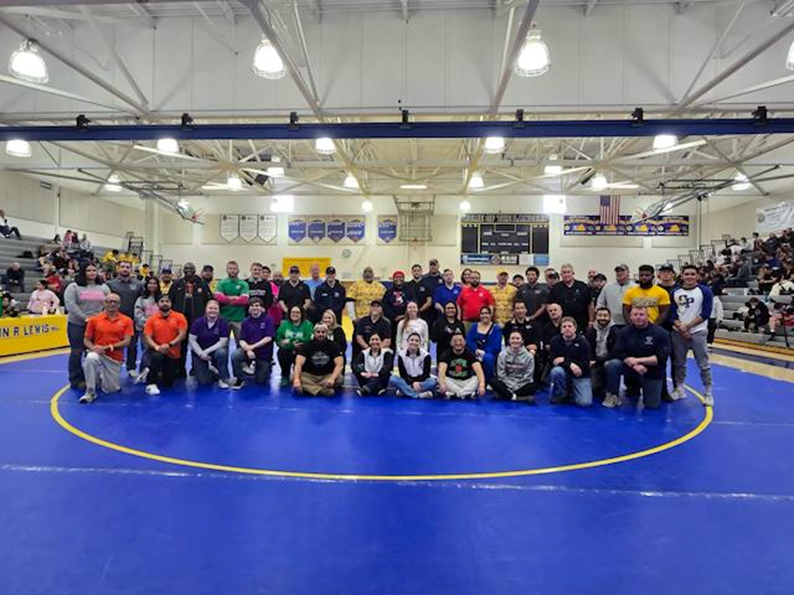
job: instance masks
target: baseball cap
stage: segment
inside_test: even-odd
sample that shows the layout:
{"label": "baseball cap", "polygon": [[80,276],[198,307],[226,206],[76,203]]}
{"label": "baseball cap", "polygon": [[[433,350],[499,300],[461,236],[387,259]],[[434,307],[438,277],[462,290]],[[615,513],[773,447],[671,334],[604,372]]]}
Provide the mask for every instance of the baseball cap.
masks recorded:
{"label": "baseball cap", "polygon": [[405,277],[405,273],[404,272],[400,270],[397,270],[392,273],[392,277],[401,276]]}
{"label": "baseball cap", "polygon": [[508,275],[509,274],[507,270],[503,269],[501,269],[497,272],[497,276],[506,275]]}
{"label": "baseball cap", "polygon": [[214,267],[212,265],[206,264],[202,267],[202,271],[214,271]]}
{"label": "baseball cap", "polygon": [[673,266],[668,264],[663,265],[659,267],[659,272],[664,272],[662,271],[671,272],[675,273],[675,270]]}
{"label": "baseball cap", "polygon": [[629,269],[628,265],[623,263],[616,265],[614,269],[615,271],[624,270],[628,271]]}
{"label": "baseball cap", "polygon": [[382,307],[383,307],[383,302],[379,299],[375,299],[377,300],[373,300],[370,302],[370,306],[372,306],[376,305]]}
{"label": "baseball cap", "polygon": [[161,271],[161,273],[166,274],[172,274],[172,270],[171,267],[164,267]]}
{"label": "baseball cap", "polygon": [[289,269],[289,273],[300,273],[300,268],[297,266],[296,265],[292,265]]}
{"label": "baseball cap", "polygon": [[326,274],[336,274],[336,270],[335,267],[331,266],[328,266],[325,271]]}
{"label": "baseball cap", "polygon": [[605,275],[601,273],[597,273],[594,277],[594,280],[598,280],[605,281],[607,280]]}
{"label": "baseball cap", "polygon": [[438,265],[439,263],[439,261],[437,259],[433,258],[429,260],[429,265]]}

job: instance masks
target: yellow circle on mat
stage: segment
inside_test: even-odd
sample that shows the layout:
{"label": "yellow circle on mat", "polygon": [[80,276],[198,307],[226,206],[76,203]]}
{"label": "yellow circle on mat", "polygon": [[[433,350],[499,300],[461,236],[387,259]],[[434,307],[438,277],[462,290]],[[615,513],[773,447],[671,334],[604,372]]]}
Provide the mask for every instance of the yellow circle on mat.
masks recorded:
{"label": "yellow circle on mat", "polygon": [[[69,387],[68,385],[61,389],[51,398],[50,409],[53,419],[67,431],[82,439],[99,446],[137,457],[180,466],[223,472],[266,476],[320,480],[397,482],[414,481],[439,481],[508,478],[557,473],[594,468],[638,459],[671,449],[693,439],[704,431],[713,419],[713,411],[711,407],[704,407],[704,417],[696,427],[686,434],[670,441],[647,449],[614,457],[559,466],[505,471],[443,474],[397,475],[347,474],[282,470],[241,467],[177,458],[135,449],[105,440],[87,433],[71,425],[59,412],[59,400]],[[703,402],[703,396],[689,387],[684,387],[690,392]]]}

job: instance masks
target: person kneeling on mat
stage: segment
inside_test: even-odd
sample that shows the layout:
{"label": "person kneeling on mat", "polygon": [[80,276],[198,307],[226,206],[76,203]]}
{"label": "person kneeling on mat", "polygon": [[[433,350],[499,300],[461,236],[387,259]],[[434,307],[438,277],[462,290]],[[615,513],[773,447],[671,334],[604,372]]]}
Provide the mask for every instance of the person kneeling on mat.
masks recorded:
{"label": "person kneeling on mat", "polygon": [[454,334],[450,342],[450,348],[441,355],[438,361],[438,390],[441,395],[448,399],[452,398],[471,399],[484,396],[486,391],[485,377],[481,364],[474,353],[466,347],[466,342],[463,334]]}
{"label": "person kneeling on mat", "polygon": [[583,407],[589,407],[592,403],[592,389],[590,377],[590,347],[586,339],[581,335],[577,334],[577,324],[575,319],[571,317],[564,317],[560,323],[561,334],[552,338],[550,350],[550,359],[552,367],[549,377],[551,382],[551,404],[560,404],[568,401],[568,393],[571,389],[576,405]]}
{"label": "person kneeling on mat", "polygon": [[233,390],[238,390],[244,386],[244,375],[253,375],[255,384],[260,385],[265,385],[270,377],[275,331],[274,324],[269,314],[265,310],[262,298],[254,297],[249,302],[249,316],[245,318],[241,325],[239,346],[232,355],[232,364],[235,380],[231,386]]}
{"label": "person kneeling on mat", "polygon": [[225,389],[229,388],[228,353],[228,346],[230,330],[230,324],[220,317],[220,304],[213,299],[207,302],[204,315],[197,318],[191,325],[188,341],[192,354],[192,365],[198,385],[211,385],[217,378],[219,388]]}
{"label": "person kneeling on mat", "polygon": [[496,376],[490,382],[491,387],[498,398],[514,401],[524,401],[530,404],[534,403],[534,394],[535,390],[534,375],[535,366],[533,353],[524,347],[524,335],[518,330],[513,330],[508,337],[508,344],[499,354],[496,366]]}
{"label": "person kneeling on mat", "polygon": [[135,384],[147,382],[146,393],[151,396],[160,395],[159,381],[166,387],[171,387],[179,374],[181,345],[187,335],[187,321],[183,314],[172,311],[170,298],[166,295],[162,295],[158,302],[159,311],[148,319],[144,327],[144,341],[146,348],[143,358],[143,369],[136,379]]}
{"label": "person kneeling on mat", "polygon": [[428,351],[422,348],[422,336],[416,332],[412,332],[407,338],[407,347],[398,353],[397,360],[399,375],[392,375],[389,381],[389,386],[395,390],[398,396],[405,396],[411,398],[432,398],[434,390],[437,386],[437,380],[431,376],[431,357]]}
{"label": "person kneeling on mat", "polygon": [[78,399],[80,403],[89,403],[96,400],[98,384],[105,394],[118,392],[120,388],[120,376],[122,364],[124,360],[124,348],[129,345],[134,331],[132,319],[119,312],[121,299],[119,295],[111,293],[104,298],[104,311],[88,319],[83,342],[88,353],[82,363],[86,384],[86,393]]}
{"label": "person kneeling on mat", "polygon": [[671,353],[671,343],[669,334],[662,328],[649,322],[647,308],[643,306],[632,306],[630,313],[630,323],[619,333],[615,346],[615,358],[605,364],[607,388],[607,399],[617,407],[622,404],[619,394],[621,376],[627,381],[634,380],[640,383],[645,407],[654,409],[660,406],[665,368],[663,364]]}
{"label": "person kneeling on mat", "polygon": [[383,395],[386,391],[393,366],[393,353],[390,349],[381,347],[381,336],[377,333],[373,333],[369,339],[369,347],[358,354],[355,359],[352,366],[354,374],[360,386],[356,393],[360,396]]}
{"label": "person kneeling on mat", "polygon": [[342,375],[344,368],[344,359],[338,345],[334,342],[328,339],[328,328],[323,324],[315,325],[312,340],[298,348],[294,369],[293,387],[296,393],[301,394],[332,396],[342,385]]}

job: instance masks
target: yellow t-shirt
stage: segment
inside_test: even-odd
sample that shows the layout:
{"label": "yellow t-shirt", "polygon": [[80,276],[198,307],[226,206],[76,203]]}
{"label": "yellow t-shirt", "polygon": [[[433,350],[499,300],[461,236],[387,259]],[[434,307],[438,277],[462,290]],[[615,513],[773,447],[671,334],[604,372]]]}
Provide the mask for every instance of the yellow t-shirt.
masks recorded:
{"label": "yellow t-shirt", "polygon": [[656,285],[648,289],[642,289],[638,284],[627,290],[623,296],[623,304],[631,306],[646,306],[650,322],[655,323],[659,316],[659,306],[669,306],[671,302],[668,292],[664,289]]}
{"label": "yellow t-shirt", "polygon": [[494,299],[495,304],[494,311],[494,321],[498,324],[503,325],[507,322],[512,319],[512,308],[517,291],[514,285],[507,284],[502,290],[497,286],[492,286],[488,288]]}
{"label": "yellow t-shirt", "polygon": [[347,290],[347,298],[355,300],[355,314],[356,318],[360,318],[369,315],[371,301],[382,299],[386,289],[380,282],[376,281],[370,283],[360,280],[353,283]]}

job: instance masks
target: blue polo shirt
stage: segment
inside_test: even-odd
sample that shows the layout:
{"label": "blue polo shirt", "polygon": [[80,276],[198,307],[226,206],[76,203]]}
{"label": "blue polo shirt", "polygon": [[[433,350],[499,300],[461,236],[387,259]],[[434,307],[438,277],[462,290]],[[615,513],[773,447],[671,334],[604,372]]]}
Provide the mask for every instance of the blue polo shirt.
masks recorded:
{"label": "blue polo shirt", "polygon": [[202,349],[206,349],[217,343],[222,338],[228,338],[230,333],[230,328],[228,322],[222,318],[218,318],[212,327],[209,327],[205,316],[201,316],[192,323],[189,333],[196,336],[199,345]]}
{"label": "blue polo shirt", "polygon": [[450,301],[456,303],[461,290],[461,286],[457,284],[453,284],[452,290],[448,288],[443,284],[436,288],[433,298],[434,303],[444,306]]}

